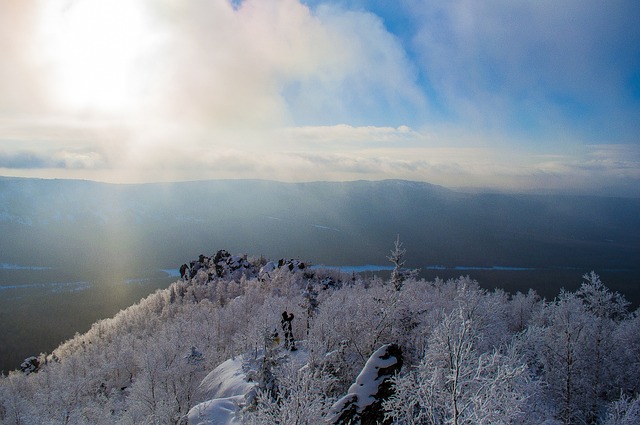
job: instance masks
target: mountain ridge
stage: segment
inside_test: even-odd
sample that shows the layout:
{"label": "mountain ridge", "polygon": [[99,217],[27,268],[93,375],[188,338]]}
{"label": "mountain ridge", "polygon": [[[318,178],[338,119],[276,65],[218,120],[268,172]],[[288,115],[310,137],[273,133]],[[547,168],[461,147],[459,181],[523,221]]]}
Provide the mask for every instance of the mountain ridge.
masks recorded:
{"label": "mountain ridge", "polygon": [[[553,256],[535,260],[513,245],[528,244],[530,250],[539,242],[563,257],[561,246],[573,246],[590,259],[594,257],[594,246],[608,245],[629,260],[629,250],[638,253],[640,226],[640,199],[575,195],[540,195],[487,193],[469,194],[426,183],[399,180],[336,182],[286,183],[264,180],[222,180],[134,185],[118,185],[76,180],[0,179],[0,225],[17,252],[31,251],[31,256],[46,256],[46,252],[20,243],[34,237],[65,240],[73,234],[79,245],[99,247],[105,234],[112,239],[128,235],[129,243],[139,246],[139,253],[146,251],[155,235],[171,242],[180,240],[180,232],[192,237],[206,233],[209,242],[200,246],[226,246],[233,250],[241,250],[248,246],[275,257],[294,252],[319,263],[341,265],[339,256],[316,253],[297,246],[280,248],[280,252],[271,252],[284,243],[281,232],[290,232],[289,239],[318,238],[330,244],[354,245],[348,242],[354,238],[373,247],[363,258],[342,264],[364,264],[385,256],[387,244],[399,234],[414,251],[429,246],[432,255],[422,252],[415,253],[426,264],[452,263],[484,265],[528,263],[532,266],[547,266]],[[0,261],[17,264],[25,255],[4,256],[0,250]],[[71,249],[69,257],[84,257],[84,251]],[[554,266],[572,265],[572,261],[553,261]],[[166,255],[168,264],[184,255]],[[334,235],[318,233],[332,228]],[[504,258],[519,253],[513,262]],[[464,250],[458,242],[468,241]],[[592,261],[585,261],[590,266],[600,266]],[[487,249],[477,250],[480,245],[486,245]],[[471,249],[474,255],[465,255]]]}
{"label": "mountain ridge", "polygon": [[[171,282],[162,269],[177,269],[184,259],[210,253],[211,247],[223,247],[232,253],[249,252],[269,258],[285,258],[293,253],[311,264],[358,267],[366,264],[383,265],[398,234],[408,251],[407,267],[420,268],[424,279],[453,278],[469,273],[483,285],[490,285],[514,292],[532,287],[548,298],[556,296],[561,287],[571,289],[583,274],[595,269],[614,290],[625,293],[634,304],[640,304],[639,272],[640,244],[640,199],[549,195],[467,194],[428,184],[394,180],[345,182],[289,183],[251,180],[207,181],[168,184],[116,185],[86,181],[15,179],[0,179],[0,263],[45,268],[41,270],[0,268],[0,286],[12,286],[0,300],[0,339],[30,353],[16,338],[16,329],[45,348],[134,302],[146,294]],[[45,297],[37,296],[36,285],[51,283],[89,282],[89,289]],[[41,317],[36,323],[25,319],[27,313]]]}

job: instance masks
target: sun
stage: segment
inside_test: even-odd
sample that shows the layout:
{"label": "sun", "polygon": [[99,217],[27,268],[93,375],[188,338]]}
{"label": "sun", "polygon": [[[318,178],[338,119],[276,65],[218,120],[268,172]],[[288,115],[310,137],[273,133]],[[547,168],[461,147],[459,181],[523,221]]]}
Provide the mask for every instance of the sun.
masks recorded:
{"label": "sun", "polygon": [[42,52],[48,67],[52,95],[55,102],[65,108],[117,113],[125,113],[136,106],[144,82],[145,60],[153,45],[153,34],[149,25],[147,13],[141,1],[131,0],[74,0],[58,1],[48,1],[42,17]]}

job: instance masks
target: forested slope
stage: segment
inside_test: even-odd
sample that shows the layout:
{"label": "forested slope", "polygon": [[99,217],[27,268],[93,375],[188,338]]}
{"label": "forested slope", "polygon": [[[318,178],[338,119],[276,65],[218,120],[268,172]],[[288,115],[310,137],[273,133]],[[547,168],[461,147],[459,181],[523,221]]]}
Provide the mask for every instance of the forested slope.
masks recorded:
{"label": "forested slope", "polygon": [[[282,423],[319,424],[339,417],[368,424],[356,407],[346,416],[336,415],[336,402],[346,395],[372,354],[388,343],[401,350],[402,368],[379,403],[378,420],[398,424],[477,424],[481,423],[538,424],[636,424],[640,419],[640,316],[629,311],[625,298],[608,290],[595,273],[588,274],[577,292],[561,292],[555,300],[543,300],[533,291],[511,295],[499,290],[485,291],[469,276],[446,281],[417,281],[410,272],[398,268],[389,281],[312,268],[299,261],[286,259],[276,263],[219,252],[210,257],[203,256],[182,268],[183,278],[108,319],[97,322],[90,331],[65,342],[52,353],[25,362],[24,369],[0,378],[0,417],[3,424],[157,424],[186,423],[189,410],[207,398],[199,386],[204,377],[222,363],[237,356],[262,361],[259,373],[252,377],[258,390],[236,404],[235,419],[247,423]],[[304,364],[288,361],[281,321],[284,311],[294,315],[290,328]]]}

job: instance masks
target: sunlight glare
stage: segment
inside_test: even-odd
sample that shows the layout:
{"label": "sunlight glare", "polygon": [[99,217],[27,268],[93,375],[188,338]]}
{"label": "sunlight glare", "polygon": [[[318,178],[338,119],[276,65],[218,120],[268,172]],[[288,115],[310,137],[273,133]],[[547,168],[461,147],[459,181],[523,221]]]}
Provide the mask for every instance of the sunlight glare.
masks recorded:
{"label": "sunlight glare", "polygon": [[52,91],[56,102],[65,108],[115,113],[124,113],[136,106],[136,99],[140,94],[144,70],[144,55],[151,49],[152,39],[147,17],[142,2],[128,0],[81,0],[49,3],[43,16],[44,54],[51,67]]}

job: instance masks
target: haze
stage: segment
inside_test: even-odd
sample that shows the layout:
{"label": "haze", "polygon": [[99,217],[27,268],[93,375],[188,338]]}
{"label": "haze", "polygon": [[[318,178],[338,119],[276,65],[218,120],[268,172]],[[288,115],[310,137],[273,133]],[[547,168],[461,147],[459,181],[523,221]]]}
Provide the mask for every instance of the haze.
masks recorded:
{"label": "haze", "polygon": [[636,1],[499,1],[481,2],[244,0],[173,1],[169,0],[12,0],[0,2],[0,172],[3,176],[77,178],[124,183],[232,178],[266,178],[284,181],[409,179],[453,187],[574,192],[638,196],[640,184],[640,29],[637,24],[640,6]]}

